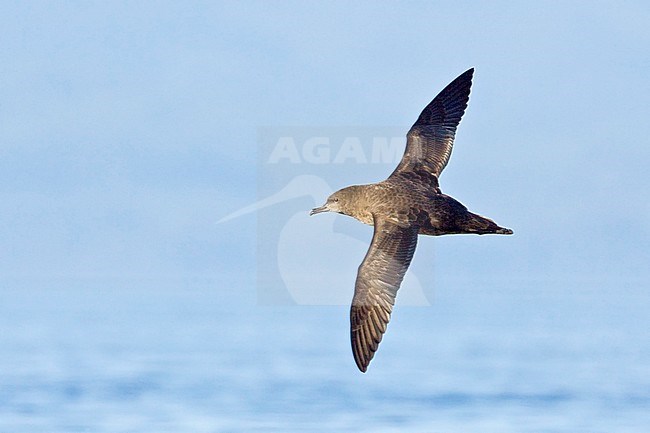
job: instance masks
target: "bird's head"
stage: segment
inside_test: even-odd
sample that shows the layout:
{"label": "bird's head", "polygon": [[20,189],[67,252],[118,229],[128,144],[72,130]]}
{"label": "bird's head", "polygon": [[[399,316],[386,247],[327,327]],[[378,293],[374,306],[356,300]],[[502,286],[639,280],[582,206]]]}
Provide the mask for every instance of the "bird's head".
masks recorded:
{"label": "bird's head", "polygon": [[324,205],[315,208],[311,210],[310,215],[313,215],[324,212],[335,212],[351,216],[350,209],[354,204],[356,202],[355,197],[356,188],[353,186],[342,189],[330,195]]}

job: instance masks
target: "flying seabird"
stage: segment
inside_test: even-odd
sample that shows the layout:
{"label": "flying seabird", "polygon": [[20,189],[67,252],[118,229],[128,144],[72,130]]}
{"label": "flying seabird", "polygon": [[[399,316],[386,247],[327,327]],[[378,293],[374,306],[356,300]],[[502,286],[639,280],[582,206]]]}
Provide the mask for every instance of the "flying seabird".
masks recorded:
{"label": "flying seabird", "polygon": [[488,218],[470,212],[463,204],[440,191],[438,179],[449,160],[457,127],[467,107],[474,69],[472,68],[460,75],[441,91],[424,109],[408,133],[405,152],[398,166],[386,180],[374,184],[349,186],[330,195],[325,204],[310,211],[310,215],[330,211],[350,216],[366,224],[374,226],[374,232],[370,247],[358,270],[350,314],[352,351],[358,368],[365,373],[376,351],[388,324],[397,292],[413,256],[419,234],[437,236],[448,234],[513,234],[512,230],[500,226]]}

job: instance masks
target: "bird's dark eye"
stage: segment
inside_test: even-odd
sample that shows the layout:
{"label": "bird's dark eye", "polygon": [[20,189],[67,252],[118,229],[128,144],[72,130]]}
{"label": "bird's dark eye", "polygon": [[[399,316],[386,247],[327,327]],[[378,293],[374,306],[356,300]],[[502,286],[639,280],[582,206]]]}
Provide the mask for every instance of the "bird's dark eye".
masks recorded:
{"label": "bird's dark eye", "polygon": [[340,200],[337,198],[335,198],[334,201],[337,202]]}

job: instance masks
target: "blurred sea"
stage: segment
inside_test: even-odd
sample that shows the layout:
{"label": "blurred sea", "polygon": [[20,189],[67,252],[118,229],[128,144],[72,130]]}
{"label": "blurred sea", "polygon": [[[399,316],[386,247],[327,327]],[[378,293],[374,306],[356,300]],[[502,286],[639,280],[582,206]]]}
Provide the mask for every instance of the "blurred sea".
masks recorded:
{"label": "blurred sea", "polygon": [[348,343],[348,307],[257,306],[254,285],[199,278],[182,280],[113,280],[3,281],[0,291],[0,433],[113,432],[404,432],[589,432],[647,432],[650,420],[650,294],[641,283],[511,281],[507,283],[452,280],[442,282],[431,307],[397,307],[390,328],[367,374],[356,371]]}

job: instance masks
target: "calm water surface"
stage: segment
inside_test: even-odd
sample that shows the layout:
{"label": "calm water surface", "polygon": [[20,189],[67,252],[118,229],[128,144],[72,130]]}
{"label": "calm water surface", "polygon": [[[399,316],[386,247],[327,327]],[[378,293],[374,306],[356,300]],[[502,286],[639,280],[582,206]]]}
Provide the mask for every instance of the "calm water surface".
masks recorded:
{"label": "calm water surface", "polygon": [[357,372],[348,345],[348,307],[256,306],[254,288],[208,281],[135,281],[89,280],[42,283],[6,281],[0,291],[0,432],[329,432],[334,431],[379,432],[646,432],[650,423],[650,297],[641,285],[530,283],[503,284],[447,282],[431,307],[405,307],[397,309],[387,335],[367,374]]}

